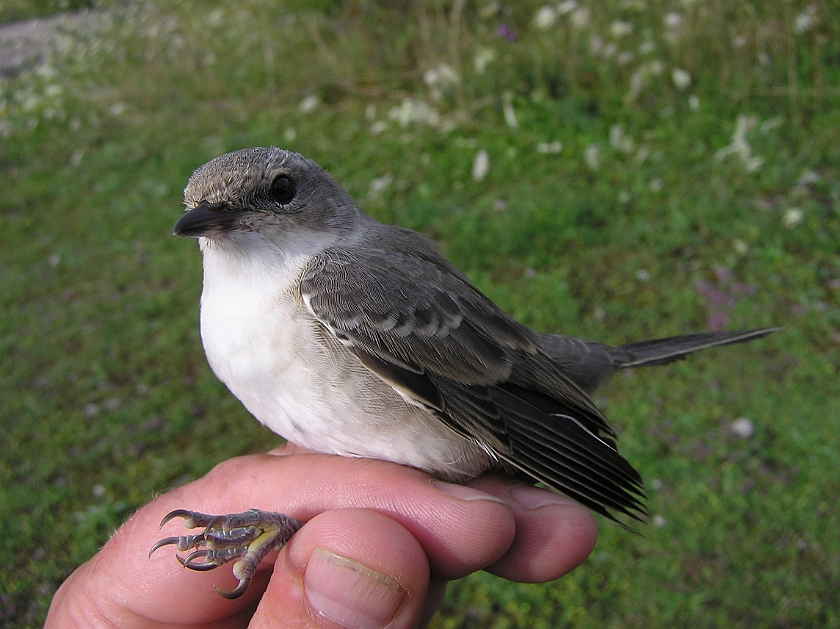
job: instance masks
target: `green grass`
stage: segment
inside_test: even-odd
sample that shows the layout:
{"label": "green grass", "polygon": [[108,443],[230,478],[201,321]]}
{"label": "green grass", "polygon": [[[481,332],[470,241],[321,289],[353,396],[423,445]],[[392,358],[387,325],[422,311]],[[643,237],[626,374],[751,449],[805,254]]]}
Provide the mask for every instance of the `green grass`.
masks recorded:
{"label": "green grass", "polygon": [[[91,556],[130,512],[159,492],[198,476],[228,456],[266,450],[280,441],[247,415],[207,368],[198,336],[199,254],[191,244],[170,235],[191,170],[220,153],[245,146],[274,144],[302,152],[330,170],[364,208],[379,219],[421,230],[439,241],[446,254],[500,305],[528,325],[613,343],[704,329],[713,316],[730,327],[782,325],[786,331],[752,345],[719,350],[682,364],[618,376],[597,397],[620,430],[622,451],[647,479],[655,522],[636,538],[605,522],[593,557],[571,575],[546,585],[517,585],[480,573],[452,585],[434,627],[840,627],[840,540],[837,532],[840,453],[840,13],[835,2],[681,3],[593,3],[589,14],[569,12],[544,31],[533,23],[539,2],[470,5],[454,16],[450,2],[408,2],[393,10],[374,2],[270,3],[185,2],[117,5],[91,33],[72,35],[46,67],[0,81],[0,276],[1,522],[0,624],[11,627],[40,625],[54,590],[68,573]],[[738,116],[750,116],[740,153],[718,153],[733,142]],[[757,429],[749,440],[733,435],[729,427],[738,417],[750,417]],[[445,63],[460,80],[424,82],[424,73]],[[490,156],[487,176],[477,182],[470,173],[479,149]],[[691,84],[678,90],[672,70],[687,70]],[[539,152],[538,144],[562,142],[559,153]],[[502,24],[517,36],[513,42],[496,34]],[[475,58],[491,58],[480,73]]]}

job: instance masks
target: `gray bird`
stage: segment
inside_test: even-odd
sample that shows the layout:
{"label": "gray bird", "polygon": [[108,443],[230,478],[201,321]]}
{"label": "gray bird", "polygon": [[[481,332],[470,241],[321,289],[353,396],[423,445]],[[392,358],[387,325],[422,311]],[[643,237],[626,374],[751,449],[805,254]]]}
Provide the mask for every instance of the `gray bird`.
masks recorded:
{"label": "gray bird", "polygon": [[[697,350],[760,338],[777,328],[698,334],[640,342],[615,347],[561,335],[538,333],[515,321],[480,292],[422,236],[410,230],[377,222],[358,208],[341,186],[312,160],[278,148],[251,148],[220,156],[196,170],[185,189],[185,212],[173,229],[176,235],[198,238],[205,268],[200,319],[203,345],[212,370],[262,423],[288,440],[319,452],[380,459],[411,466],[448,481],[463,481],[495,468],[560,491],[608,518],[645,516],[642,479],[616,449],[615,431],[588,395],[619,369],[669,363]],[[236,558],[240,586],[226,597],[243,593],[259,561],[272,548],[282,545],[301,524],[282,515],[257,512],[216,517],[179,509],[164,518],[183,517],[188,527],[206,527],[204,533],[161,540],[152,550],[169,543],[192,553],[180,562],[193,569],[210,569]],[[275,536],[269,543],[253,541],[268,530]]]}

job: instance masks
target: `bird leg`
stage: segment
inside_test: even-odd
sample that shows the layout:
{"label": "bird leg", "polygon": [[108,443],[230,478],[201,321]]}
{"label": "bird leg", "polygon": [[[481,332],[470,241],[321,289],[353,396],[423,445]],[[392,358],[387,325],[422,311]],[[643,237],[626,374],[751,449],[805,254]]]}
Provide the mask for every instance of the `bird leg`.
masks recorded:
{"label": "bird leg", "polygon": [[162,546],[174,544],[179,552],[190,552],[186,557],[175,556],[185,568],[198,571],[212,570],[233,560],[237,560],[233,567],[233,575],[239,579],[239,586],[229,591],[213,586],[221,596],[230,599],[238,598],[245,592],[262,559],[272,551],[280,549],[304,523],[283,514],[252,509],[242,513],[223,515],[210,515],[182,509],[177,509],[167,514],[160,523],[161,528],[175,517],[183,517],[185,527],[189,529],[204,527],[203,533],[163,538],[150,549],[149,556]]}

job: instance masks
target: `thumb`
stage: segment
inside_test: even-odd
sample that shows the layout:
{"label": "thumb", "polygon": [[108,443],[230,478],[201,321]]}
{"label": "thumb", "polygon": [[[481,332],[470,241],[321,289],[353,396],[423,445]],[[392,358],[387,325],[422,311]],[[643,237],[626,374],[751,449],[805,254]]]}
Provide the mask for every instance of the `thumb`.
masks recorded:
{"label": "thumb", "polygon": [[292,538],[278,558],[268,586],[250,623],[250,627],[320,627],[327,629],[346,627],[361,629],[391,627],[398,629],[416,626],[422,616],[429,582],[429,564],[421,545],[405,527],[383,514],[364,509],[341,509],[325,512],[313,518]]}

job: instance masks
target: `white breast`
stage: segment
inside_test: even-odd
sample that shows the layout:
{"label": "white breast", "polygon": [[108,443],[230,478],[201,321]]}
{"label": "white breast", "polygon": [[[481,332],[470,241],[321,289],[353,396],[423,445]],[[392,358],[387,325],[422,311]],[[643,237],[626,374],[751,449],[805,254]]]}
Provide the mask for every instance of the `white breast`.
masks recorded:
{"label": "white breast", "polygon": [[444,477],[459,478],[473,476],[490,466],[490,458],[480,447],[458,436],[434,416],[405,402],[397,392],[371,373],[322,326],[303,305],[299,293],[299,279],[311,252],[320,250],[321,242],[298,243],[307,253],[281,250],[257,233],[240,231],[218,240],[200,239],[204,260],[204,288],[201,301],[201,336],[212,370],[259,420],[286,439],[320,452],[377,458],[413,466]]}

